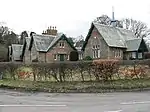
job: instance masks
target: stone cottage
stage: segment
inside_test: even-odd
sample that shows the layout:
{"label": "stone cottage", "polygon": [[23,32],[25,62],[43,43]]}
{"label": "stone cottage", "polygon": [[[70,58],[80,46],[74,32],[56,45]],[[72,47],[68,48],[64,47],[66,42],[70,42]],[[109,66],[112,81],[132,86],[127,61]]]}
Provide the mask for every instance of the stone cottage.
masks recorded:
{"label": "stone cottage", "polygon": [[45,32],[44,34],[40,35],[33,33],[32,32],[31,37],[26,37],[23,46],[22,58],[24,62],[48,62],[46,63],[57,61],[65,61],[69,60],[70,52],[75,51],[76,51],[75,47],[71,45],[67,38],[64,34],[60,33],[53,33],[53,35],[50,35]]}
{"label": "stone cottage", "polygon": [[94,59],[128,59],[126,60],[133,59],[143,59],[144,53],[144,52],[148,52],[148,49],[146,45],[144,40],[141,38],[136,38],[134,34],[130,31],[125,29],[113,27],[114,26],[107,26],[94,22],[92,23],[87,36],[85,40],[85,42],[82,48],[82,49],[84,52],[84,57],[89,56],[93,58]]}

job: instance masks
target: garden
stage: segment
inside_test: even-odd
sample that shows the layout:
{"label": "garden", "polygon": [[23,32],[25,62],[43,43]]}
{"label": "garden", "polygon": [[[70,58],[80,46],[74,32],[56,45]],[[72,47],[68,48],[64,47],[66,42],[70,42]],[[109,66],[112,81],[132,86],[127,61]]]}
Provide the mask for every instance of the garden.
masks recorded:
{"label": "garden", "polygon": [[1,78],[0,83],[0,87],[6,89],[13,89],[29,91],[55,92],[59,92],[68,93],[70,92],[75,93],[79,92],[83,93],[84,92],[91,93],[100,92],[104,92],[123,91],[146,90],[150,88],[150,60],[125,60],[121,61],[117,60],[96,60],[92,61],[74,61],[66,62],[44,63],[36,63],[28,64],[20,63],[14,62],[16,63],[8,62],[0,63],[0,74]]}

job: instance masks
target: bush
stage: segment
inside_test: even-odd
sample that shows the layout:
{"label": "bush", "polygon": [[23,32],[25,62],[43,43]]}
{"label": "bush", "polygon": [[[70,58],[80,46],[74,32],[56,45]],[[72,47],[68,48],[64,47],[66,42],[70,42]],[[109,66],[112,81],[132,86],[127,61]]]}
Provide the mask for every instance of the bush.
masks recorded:
{"label": "bush", "polygon": [[77,51],[74,51],[70,52],[70,61],[78,61],[78,52]]}
{"label": "bush", "polygon": [[89,61],[87,60],[93,60],[90,56],[86,56],[83,60],[87,61],[85,60]]}
{"label": "bush", "polygon": [[105,81],[109,80],[107,79],[112,79],[113,75],[114,74],[118,72],[119,66],[119,61],[117,60],[96,60],[94,61],[93,62],[93,67],[95,76],[97,80],[100,80],[100,78]]}
{"label": "bush", "polygon": [[8,50],[4,45],[0,44],[0,62],[4,62],[8,61]]}
{"label": "bush", "polygon": [[[137,62],[129,60],[133,63],[128,63],[116,60],[96,60],[92,61],[83,61],[69,62],[65,62],[45,63],[31,63],[30,65],[19,63],[0,63],[0,74],[4,74],[3,73],[7,74],[8,77],[14,79],[22,79],[38,81],[54,81],[58,82],[73,81],[101,81],[99,80],[106,81],[116,79],[118,79],[120,76],[117,74],[122,74],[120,75],[124,77],[120,77],[123,78],[127,77],[132,78],[147,78],[149,72],[148,71],[149,68],[148,65],[150,63],[146,62],[147,66],[146,68],[144,64],[143,66],[143,61],[135,61]],[[26,68],[30,68],[30,72],[26,72],[26,70],[21,69],[26,67]],[[127,64],[130,66],[128,68],[122,69],[126,63]],[[31,75],[30,76],[30,77],[27,76]],[[118,77],[115,76],[117,75]],[[146,71],[147,69],[147,73]]]}
{"label": "bush", "polygon": [[150,52],[146,52],[148,53],[144,53],[144,58],[146,59],[150,59]]}

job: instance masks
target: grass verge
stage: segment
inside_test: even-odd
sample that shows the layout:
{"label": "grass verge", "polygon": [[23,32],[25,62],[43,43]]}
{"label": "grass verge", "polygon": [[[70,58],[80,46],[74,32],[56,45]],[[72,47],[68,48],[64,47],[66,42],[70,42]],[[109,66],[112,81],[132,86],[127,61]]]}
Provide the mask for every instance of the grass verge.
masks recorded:
{"label": "grass verge", "polygon": [[38,81],[34,81],[16,80],[0,80],[0,88],[7,89],[11,89],[23,91],[42,92],[60,93],[96,93],[111,92],[134,91],[150,90],[150,79],[137,79],[127,80],[123,79],[125,80],[118,80],[103,82],[64,82],[62,83],[58,82],[54,82]]}

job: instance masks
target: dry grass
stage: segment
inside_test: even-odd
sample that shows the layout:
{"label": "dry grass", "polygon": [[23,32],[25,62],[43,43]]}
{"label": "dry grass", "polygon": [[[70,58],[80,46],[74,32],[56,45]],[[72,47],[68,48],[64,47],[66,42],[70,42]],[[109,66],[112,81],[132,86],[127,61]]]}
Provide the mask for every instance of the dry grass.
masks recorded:
{"label": "dry grass", "polygon": [[126,90],[129,91],[134,89],[138,89],[142,90],[144,88],[149,88],[150,86],[150,79],[133,79],[131,80],[119,80],[103,82],[102,81],[98,82],[78,82],[80,81],[74,82],[63,82],[63,83],[44,81],[37,81],[13,80],[1,80],[0,83],[1,88],[22,89],[20,90],[31,91],[38,91],[55,92],[86,92],[88,93],[93,92],[91,93],[99,92],[116,91],[122,91]]}

